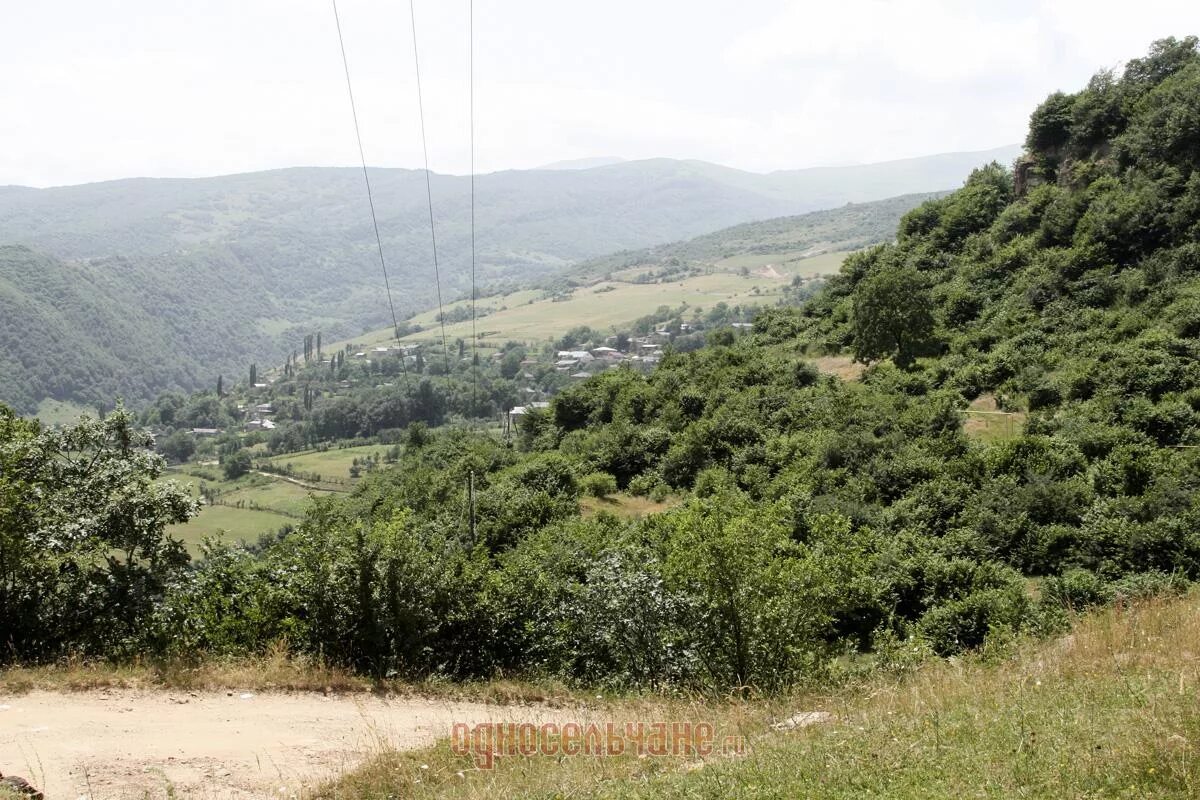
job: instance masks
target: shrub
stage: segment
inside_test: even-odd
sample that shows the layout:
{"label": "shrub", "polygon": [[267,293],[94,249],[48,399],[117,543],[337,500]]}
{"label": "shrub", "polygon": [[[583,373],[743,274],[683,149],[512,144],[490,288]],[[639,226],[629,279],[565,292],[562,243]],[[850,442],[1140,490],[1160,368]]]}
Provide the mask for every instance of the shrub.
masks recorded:
{"label": "shrub", "polygon": [[584,476],[579,482],[581,490],[587,495],[598,498],[603,498],[615,493],[618,487],[615,477],[608,473],[602,472],[595,472]]}
{"label": "shrub", "polygon": [[647,474],[635,476],[629,483],[627,488],[630,494],[637,496],[648,496],[653,488],[658,484],[658,480],[657,476]]}
{"label": "shrub", "polygon": [[963,598],[934,607],[924,615],[918,624],[918,630],[937,655],[947,656],[982,646],[992,630],[1016,631],[1020,629],[1030,609],[1029,601],[1020,585],[977,591]]}
{"label": "shrub", "polygon": [[1068,570],[1061,575],[1047,578],[1043,586],[1042,595],[1046,601],[1079,611],[1111,600],[1113,596],[1112,587],[1096,574],[1088,570],[1076,568]]}

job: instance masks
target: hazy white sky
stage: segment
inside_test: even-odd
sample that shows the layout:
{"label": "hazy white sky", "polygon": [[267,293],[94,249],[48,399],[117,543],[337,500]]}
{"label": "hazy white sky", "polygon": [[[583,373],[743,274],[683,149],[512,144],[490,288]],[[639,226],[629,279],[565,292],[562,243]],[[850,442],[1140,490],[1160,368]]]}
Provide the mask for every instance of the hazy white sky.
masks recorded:
{"label": "hazy white sky", "polygon": [[[981,149],[1022,140],[1029,110],[1051,90],[1080,88],[1095,70],[1143,54],[1153,38],[1200,32],[1195,0],[988,0],[736,0],[475,0],[477,168],[487,171],[593,156],[700,158],[756,171],[898,158],[944,151]],[[330,0],[5,0],[0,25],[0,184],[54,185],[132,176],[199,176],[296,165],[354,165],[357,158]],[[406,0],[339,0],[369,162],[379,165],[416,167],[421,163],[409,11]],[[432,169],[443,172],[467,172],[467,0],[415,0]]]}

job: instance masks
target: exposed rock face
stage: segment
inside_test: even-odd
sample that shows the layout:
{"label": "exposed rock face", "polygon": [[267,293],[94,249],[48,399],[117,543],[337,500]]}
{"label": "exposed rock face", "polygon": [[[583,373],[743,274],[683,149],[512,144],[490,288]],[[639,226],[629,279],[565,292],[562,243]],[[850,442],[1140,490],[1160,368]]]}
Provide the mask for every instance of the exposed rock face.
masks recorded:
{"label": "exposed rock face", "polygon": [[1030,188],[1042,182],[1036,168],[1036,163],[1030,156],[1026,155],[1018,159],[1014,165],[1014,187],[1015,193],[1018,198],[1025,196]]}

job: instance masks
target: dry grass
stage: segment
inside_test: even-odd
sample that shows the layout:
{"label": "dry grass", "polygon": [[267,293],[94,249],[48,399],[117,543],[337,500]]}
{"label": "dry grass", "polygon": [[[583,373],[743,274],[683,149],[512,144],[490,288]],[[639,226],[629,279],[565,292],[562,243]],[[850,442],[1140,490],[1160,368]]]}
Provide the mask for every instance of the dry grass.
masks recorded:
{"label": "dry grass", "polygon": [[19,694],[37,690],[60,691],[85,691],[99,689],[178,689],[201,690],[238,689],[265,691],[359,692],[386,689],[385,685],[352,674],[345,670],[311,660],[289,656],[281,647],[262,656],[231,659],[136,661],[121,663],[75,659],[39,666],[21,666],[0,670],[0,694]]}
{"label": "dry grass", "polygon": [[[610,757],[497,756],[493,769],[478,769],[470,756],[454,753],[448,739],[419,751],[381,753],[366,764],[310,795],[312,800],[439,798],[444,797],[477,799],[581,796],[598,787],[615,783],[632,785],[693,768],[700,762],[688,756],[640,757],[631,752]],[[716,727],[718,741],[728,736],[751,737],[762,734],[773,719],[769,704],[699,699],[645,697],[637,698],[598,699],[590,704],[576,705],[566,717],[584,724],[614,722],[623,727],[625,723],[686,721],[691,723],[708,722]],[[713,756],[722,760],[736,756]]]}
{"label": "dry grass", "polygon": [[683,498],[676,496],[671,496],[661,501],[656,501],[646,497],[623,494],[615,494],[604,498],[584,497],[580,499],[581,514],[585,517],[592,516],[602,511],[608,512],[620,517],[637,519],[666,511],[681,504]]}
{"label": "dry grass", "polygon": [[984,441],[994,441],[1010,439],[1020,435],[1023,430],[1026,414],[1019,412],[1005,412],[1000,409],[993,395],[984,393],[971,402],[965,411],[964,432],[967,436]]}
{"label": "dry grass", "polygon": [[811,360],[817,369],[823,373],[835,376],[845,381],[855,382],[861,380],[862,375],[866,368],[864,364],[856,362],[849,356],[836,355],[838,356],[824,356]]}
{"label": "dry grass", "polygon": [[[879,676],[851,689],[792,697],[787,704],[674,701],[616,704],[607,712],[629,717],[711,720],[722,730],[745,735],[749,754],[698,761],[679,758],[506,758],[492,771],[475,770],[469,759],[453,754],[447,744],[407,754],[387,753],[316,794],[321,798],[482,798],[486,797],[727,798],[1101,798],[1196,798],[1200,791],[1200,599],[1192,597],[1106,610],[1081,621],[1070,636],[1050,642],[1009,644],[982,658],[930,662],[904,678]],[[787,709],[832,711],[837,722],[784,733],[771,731],[769,722]]]}
{"label": "dry grass", "polygon": [[552,708],[594,704],[594,693],[573,690],[560,682],[499,679],[474,682],[456,682],[433,678],[415,683],[393,679],[374,679],[314,660],[289,655],[282,646],[260,656],[224,659],[113,662],[72,659],[40,666],[19,666],[0,670],[0,695],[17,695],[35,691],[80,692],[107,689],[218,691],[233,690],[264,692],[318,692],[326,694],[374,693],[401,696],[413,696],[504,705],[538,705]]}

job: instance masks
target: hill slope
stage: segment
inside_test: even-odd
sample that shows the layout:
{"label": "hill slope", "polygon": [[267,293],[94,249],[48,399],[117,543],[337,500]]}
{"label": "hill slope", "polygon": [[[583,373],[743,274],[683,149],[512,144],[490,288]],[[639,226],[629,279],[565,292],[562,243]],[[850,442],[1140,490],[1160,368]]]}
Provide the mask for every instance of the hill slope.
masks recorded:
{"label": "hill slope", "polygon": [[[92,401],[119,384],[130,401],[175,385],[192,388],[251,360],[280,361],[296,341],[298,328],[324,330],[327,342],[389,323],[361,173],[352,169],[299,168],[205,179],[135,179],[52,189],[0,188],[0,242],[18,244],[71,263],[42,262],[44,268],[61,272],[46,283],[56,286],[78,272],[102,284],[113,313],[163,315],[165,324],[188,332],[153,338],[152,357],[133,361],[115,351],[98,360],[142,364],[142,375],[90,382],[86,371],[69,371],[69,380],[36,372],[44,361],[23,354],[16,382],[28,385],[0,391],[0,397],[28,411],[42,397]],[[880,192],[945,188],[959,183],[971,166],[1014,153],[1008,149],[874,165],[758,175],[697,162],[657,160],[616,164],[589,169],[504,172],[478,177],[477,234],[480,282],[534,282],[572,263],[607,252],[692,236],[734,223],[878,197]],[[402,314],[432,306],[434,297],[423,173],[409,170],[373,170],[373,181],[397,310]],[[444,296],[463,295],[469,286],[469,179],[435,174],[433,183]],[[21,349],[22,341],[14,319],[0,350]],[[50,340],[64,347],[84,347],[64,329]],[[33,325],[56,327],[60,321],[46,318]],[[97,341],[109,338],[100,326]]]}
{"label": "hill slope", "polygon": [[[515,340],[529,342],[558,337],[571,328],[581,325],[604,331],[654,313],[660,307],[686,304],[694,309],[709,308],[721,302],[731,307],[750,307],[776,304],[800,284],[792,283],[836,272],[846,252],[893,239],[902,215],[938,194],[916,194],[867,203],[849,204],[836,209],[742,224],[684,241],[587,260],[551,282],[547,291],[521,290],[480,299],[476,312],[486,321],[474,326],[482,338],[496,342]],[[444,305],[451,322],[445,327],[449,339],[470,338],[469,303],[465,300]],[[436,307],[411,318],[410,322],[422,329],[406,338],[438,344],[440,333]],[[389,327],[353,339],[357,346],[382,345],[393,337]]]}
{"label": "hill slope", "polygon": [[1059,407],[1071,409],[1072,425],[1107,423],[1134,428],[1145,441],[1171,446],[1197,444],[1200,380],[1200,178],[1200,62],[1195,39],[1160,41],[1146,58],[1132,60],[1121,77],[1100,72],[1085,89],[1073,95],[1054,94],[1032,114],[1026,155],[1014,175],[993,167],[975,172],[961,191],[918,208],[901,222],[897,242],[851,257],[829,291],[803,309],[802,319],[815,346],[851,348],[865,362],[895,357],[900,363],[939,352],[943,357],[915,365],[935,385],[951,386],[969,396],[992,390],[1010,404],[1053,413]]}
{"label": "hill slope", "polygon": [[259,337],[267,338],[256,326],[256,318],[276,314],[252,274],[240,283],[213,280],[201,270],[191,268],[197,264],[228,269],[233,258],[216,252],[204,260],[183,261],[161,258],[133,260],[114,258],[86,263],[69,264],[18,246],[0,246],[0,372],[4,377],[0,399],[23,411],[32,411],[45,397],[110,407],[116,398],[143,399],[164,391],[190,389],[212,380],[223,370],[227,376],[243,354],[257,350]]}
{"label": "hill slope", "polygon": [[614,270],[659,264],[671,260],[712,264],[735,256],[770,255],[804,258],[824,253],[853,251],[866,246],[890,241],[895,235],[900,217],[939,193],[907,194],[866,203],[849,203],[838,208],[741,224],[686,240],[637,250],[620,252],[586,261],[570,273],[578,278],[598,277]]}
{"label": "hill slope", "polygon": [[[1197,598],[1147,602],[1123,611],[1110,610],[1084,617],[1070,635],[1040,644],[1021,642],[1007,658],[927,664],[902,677],[883,675],[839,691],[803,693],[786,704],[709,702],[699,709],[720,734],[733,730],[745,737],[745,755],[716,752],[706,758],[677,754],[663,758],[639,757],[636,751],[614,757],[497,757],[492,771],[474,771],[471,756],[447,741],[414,753],[392,748],[314,795],[325,800],[393,797],[420,779],[423,797],[451,800],[480,797],[484,790],[501,796],[539,798],[568,796],[600,800],[654,800],[683,797],[707,800],[731,798],[841,800],[870,797],[897,800],[947,800],[965,797],[1073,798],[1100,797],[1188,798],[1200,789],[1200,768],[1190,750],[1200,730],[1190,656],[1200,632]],[[611,701],[608,715],[688,720],[697,717],[697,704],[654,699],[633,706]],[[788,730],[772,729],[771,723],[799,710],[812,711],[807,723]]]}

